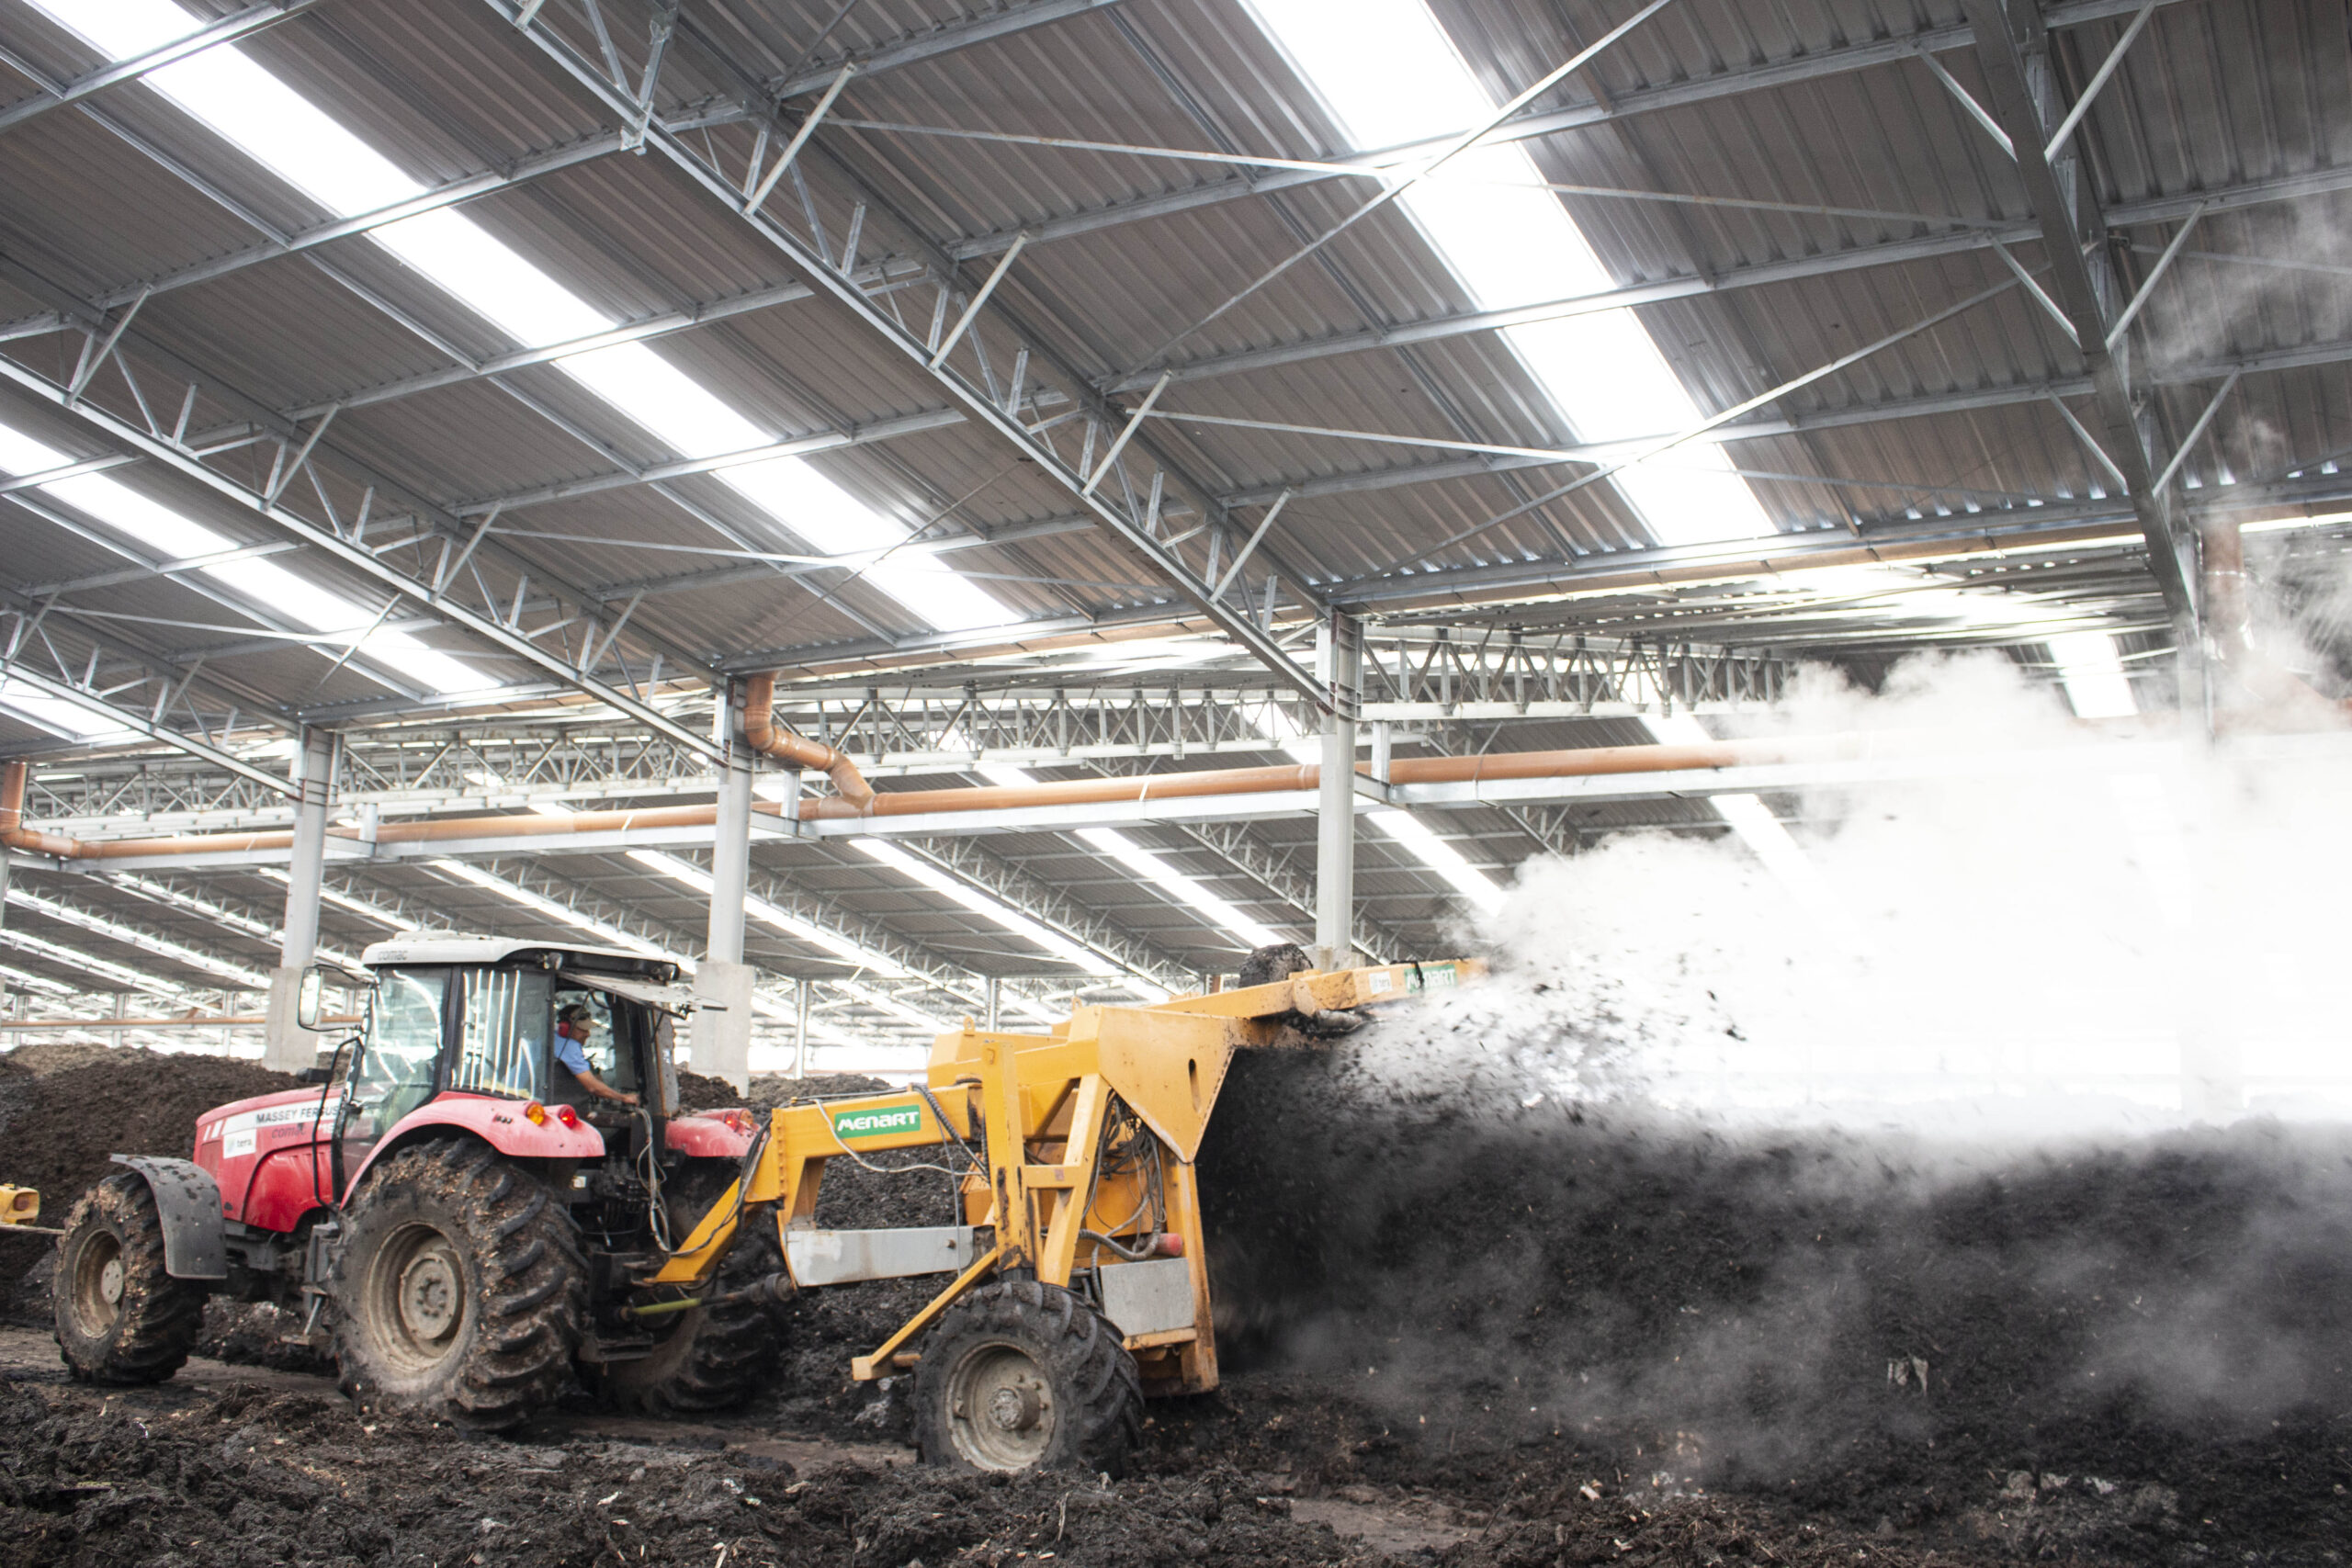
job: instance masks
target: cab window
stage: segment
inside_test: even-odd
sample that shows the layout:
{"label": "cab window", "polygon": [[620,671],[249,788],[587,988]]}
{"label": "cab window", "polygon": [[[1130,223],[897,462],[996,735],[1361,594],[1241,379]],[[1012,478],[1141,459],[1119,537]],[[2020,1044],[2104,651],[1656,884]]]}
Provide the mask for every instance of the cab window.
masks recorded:
{"label": "cab window", "polygon": [[458,1013],[458,1048],[453,1058],[449,1085],[451,1089],[522,1100],[544,1099],[546,1065],[552,1027],[551,1002],[553,977],[543,972],[498,969],[461,970]]}
{"label": "cab window", "polygon": [[399,969],[387,972],[379,981],[370,1003],[363,1048],[353,1077],[354,1134],[364,1137],[379,1136],[432,1095],[442,1036],[443,1016],[449,978],[447,969]]}
{"label": "cab window", "polygon": [[[637,1092],[640,1087],[636,1064],[635,1040],[627,1033],[632,1026],[631,1010],[607,993],[566,987],[554,992],[554,1016],[559,1019],[574,1005],[586,1008],[591,1027],[588,1040],[581,1047],[590,1071],[608,1086],[621,1092]],[[591,1096],[560,1060],[551,1060],[550,1098],[578,1104],[586,1103]]]}

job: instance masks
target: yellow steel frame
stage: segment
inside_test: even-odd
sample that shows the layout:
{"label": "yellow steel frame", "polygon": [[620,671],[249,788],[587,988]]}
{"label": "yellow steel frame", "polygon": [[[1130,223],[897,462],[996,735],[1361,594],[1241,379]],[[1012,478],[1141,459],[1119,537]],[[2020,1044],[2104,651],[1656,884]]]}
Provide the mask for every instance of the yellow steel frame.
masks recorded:
{"label": "yellow steel frame", "polygon": [[[1046,1034],[975,1031],[971,1021],[936,1039],[925,1078],[930,1099],[911,1090],[778,1108],[751,1174],[718,1204],[645,1285],[696,1287],[713,1280],[746,1207],[773,1204],[779,1227],[812,1224],[825,1166],[832,1158],[985,1139],[989,1161],[965,1179],[966,1222],[994,1229],[995,1244],[872,1354],[853,1359],[854,1377],[867,1381],[915,1361],[906,1348],[965,1292],[992,1275],[1021,1269],[1055,1286],[1119,1256],[1082,1232],[1115,1237],[1175,1236],[1190,1267],[1195,1315],[1191,1326],[1128,1337],[1150,1392],[1203,1392],[1217,1382],[1204,1234],[1193,1162],[1235,1050],[1308,1042],[1285,1023],[1294,1015],[1346,1011],[1466,981],[1484,971],[1474,960],[1304,974],[1271,985],[1196,995],[1145,1007],[1079,1006],[1069,1022]],[[1140,1159],[1106,1172],[1100,1158],[1115,1102],[1133,1116],[1162,1149],[1156,1189],[1147,1181]]]}

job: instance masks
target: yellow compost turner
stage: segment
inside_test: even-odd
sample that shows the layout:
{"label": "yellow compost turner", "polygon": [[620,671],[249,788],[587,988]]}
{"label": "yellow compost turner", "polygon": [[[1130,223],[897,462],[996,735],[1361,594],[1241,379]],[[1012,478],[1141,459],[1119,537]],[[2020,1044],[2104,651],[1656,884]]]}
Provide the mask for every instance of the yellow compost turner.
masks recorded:
{"label": "yellow compost turner", "polygon": [[[794,1287],[802,1288],[951,1271],[955,1280],[852,1370],[864,1382],[913,1368],[917,1443],[933,1461],[1005,1471],[1056,1465],[1116,1471],[1138,1424],[1141,1395],[1207,1391],[1218,1377],[1194,1159],[1236,1049],[1312,1044],[1363,1022],[1362,1010],[1470,980],[1483,966],[1459,961],[1293,974],[1288,979],[1139,1007],[1081,1005],[1049,1034],[962,1030],[938,1036],[923,1081],[906,1090],[780,1108],[746,1157],[740,1183],[645,1280],[636,1314],[661,1314],[778,1288],[755,1264],[772,1224]],[[928,1146],[962,1178],[962,1225],[854,1231],[820,1229],[814,1221],[827,1162]]]}

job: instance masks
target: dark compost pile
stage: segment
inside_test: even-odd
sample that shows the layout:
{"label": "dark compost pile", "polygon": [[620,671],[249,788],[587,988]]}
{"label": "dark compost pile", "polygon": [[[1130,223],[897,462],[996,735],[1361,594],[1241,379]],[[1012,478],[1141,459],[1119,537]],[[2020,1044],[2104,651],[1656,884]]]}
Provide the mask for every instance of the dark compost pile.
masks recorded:
{"label": "dark compost pile", "polygon": [[1201,1159],[1227,1358],[1295,1399],[1310,1424],[1352,1411],[1358,1441],[1322,1460],[1339,1472],[1493,1490],[1536,1455],[1567,1455],[1662,1492],[1702,1486],[1767,1497],[1849,1521],[1945,1530],[1990,1506],[2080,1515],[2066,1544],[2126,1552],[2279,1551],[2281,1561],[2335,1562],[2352,1522],[2352,1132],[2262,1123],[1989,1156],[1839,1133],[1736,1134],[1553,1102],[1481,1106],[1369,1092],[1335,1056],[1269,1052],[1238,1060]]}
{"label": "dark compost pile", "polygon": [[[1250,1055],[1237,1063],[1202,1157],[1227,1381],[1216,1394],[1154,1403],[1136,1473],[1110,1486],[1085,1476],[982,1483],[864,1458],[793,1469],[757,1449],[773,1433],[873,1445],[904,1440],[906,1381],[853,1384],[846,1365],[909,1316],[941,1281],[904,1280],[806,1293],[784,1309],[788,1346],[767,1390],[718,1424],[596,1434],[585,1394],[516,1438],[479,1438],[401,1420],[361,1422],[335,1394],[187,1380],[138,1392],[74,1388],[40,1360],[0,1387],[0,1562],[685,1563],[942,1564],[1361,1562],[1437,1552],[1448,1565],[2101,1562],[2340,1562],[2352,1531],[2352,1375],[2341,1352],[2352,1322],[2352,1137],[2269,1125],[1967,1156],[1894,1137],[1723,1132],[1624,1111],[1390,1093],[1350,1070],[1346,1053]],[[1,1174],[54,1183],[103,1173],[117,1146],[183,1153],[198,1111],[288,1082],[245,1064],[132,1054],[40,1077],[0,1063],[0,1145],[51,1164]],[[831,1225],[946,1222],[947,1179],[834,1161],[820,1213]],[[774,1102],[880,1086],[837,1079],[759,1084],[749,1098],[690,1083],[688,1103]],[[1426,1539],[1332,1533],[1330,1508],[1430,1521]]]}

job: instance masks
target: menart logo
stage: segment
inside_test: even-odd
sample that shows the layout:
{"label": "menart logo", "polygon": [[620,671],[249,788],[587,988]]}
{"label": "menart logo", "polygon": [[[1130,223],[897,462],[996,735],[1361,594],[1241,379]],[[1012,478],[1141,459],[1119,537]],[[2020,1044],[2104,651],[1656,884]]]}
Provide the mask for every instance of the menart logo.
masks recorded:
{"label": "menart logo", "polygon": [[829,1114],[836,1137],[845,1140],[920,1132],[922,1122],[922,1112],[918,1105],[835,1111]]}

